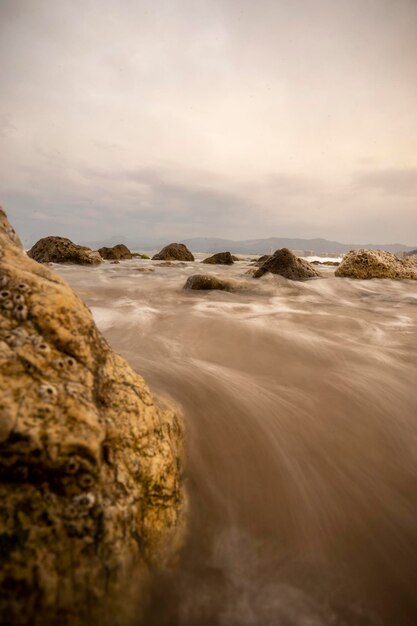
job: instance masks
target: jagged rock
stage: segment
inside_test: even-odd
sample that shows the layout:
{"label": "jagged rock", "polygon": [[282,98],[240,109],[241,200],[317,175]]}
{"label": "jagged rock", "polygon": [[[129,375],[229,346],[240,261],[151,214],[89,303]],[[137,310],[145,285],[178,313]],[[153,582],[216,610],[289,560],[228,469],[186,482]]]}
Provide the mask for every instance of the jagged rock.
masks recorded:
{"label": "jagged rock", "polygon": [[182,481],[182,420],[174,409],[164,408],[154,400],[142,378],[118,355],[112,351],[96,327],[89,310],[61,277],[27,257],[2,211],[0,226],[0,432],[0,624],[46,626],[126,625],[137,614],[153,567],[166,565],[177,553],[183,536],[185,507],[185,496]]}
{"label": "jagged rock", "polygon": [[295,256],[291,251],[285,248],[276,251],[273,255],[269,256],[254,274],[254,278],[258,278],[262,276],[267,272],[281,275],[286,278],[292,280],[304,280],[310,278],[316,277],[320,275],[311,264],[306,261]]}
{"label": "jagged rock", "polygon": [[400,279],[413,279],[417,280],[417,262],[413,256],[400,259],[393,254],[382,250],[376,250],[360,249],[358,250],[352,250],[344,256],[342,262],[335,272],[335,276],[363,279],[379,278]]}
{"label": "jagged rock", "polygon": [[227,291],[231,291],[233,287],[231,283],[225,280],[219,279],[213,276],[209,275],[203,275],[197,274],[189,277],[185,283],[184,288],[188,289],[197,290],[214,290],[214,289]]}
{"label": "jagged rock", "polygon": [[28,252],[29,257],[41,263],[63,263],[86,264],[97,264],[101,263],[102,259],[99,253],[87,247],[75,244],[69,239],[63,237],[53,236],[49,236],[39,240]]}
{"label": "jagged rock", "polygon": [[178,243],[171,243],[163,248],[159,253],[155,254],[152,258],[154,260],[166,260],[193,261],[195,260],[193,255],[184,244]]}
{"label": "jagged rock", "polygon": [[112,247],[103,247],[98,250],[98,252],[103,259],[110,260],[117,260],[132,259],[132,254],[127,246],[123,244],[118,244]]}
{"label": "jagged rock", "polygon": [[230,252],[223,252],[221,253],[217,253],[203,260],[202,263],[209,264],[217,264],[230,265],[234,263],[234,261]]}
{"label": "jagged rock", "polygon": [[258,258],[255,262],[258,265],[262,265],[265,261],[269,259],[271,255],[269,255],[265,254]]}

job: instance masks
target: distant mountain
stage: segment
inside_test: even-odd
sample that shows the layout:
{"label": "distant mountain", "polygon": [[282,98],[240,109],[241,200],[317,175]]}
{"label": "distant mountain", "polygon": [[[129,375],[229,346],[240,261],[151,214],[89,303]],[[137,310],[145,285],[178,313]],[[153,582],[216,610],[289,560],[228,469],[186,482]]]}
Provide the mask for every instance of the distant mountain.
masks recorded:
{"label": "distant mountain", "polygon": [[346,244],[321,238],[312,239],[290,238],[274,238],[237,241],[217,238],[193,238],[180,240],[190,249],[195,252],[214,253],[224,251],[241,254],[267,254],[280,248],[286,247],[292,250],[299,250],[310,251],[313,253],[321,254],[344,253],[352,249],[366,248],[371,249],[381,249],[386,251],[395,253],[400,252],[410,252],[414,247],[401,244]]}
{"label": "distant mountain", "polygon": [[[312,239],[290,238],[282,238],[272,237],[272,238],[235,241],[221,238],[193,238],[178,240],[194,252],[211,253],[226,251],[239,254],[267,254],[280,248],[286,247],[292,250],[310,251],[316,254],[337,254],[344,253],[352,249],[364,248],[385,250],[389,252],[409,252],[413,251],[413,246],[406,246],[402,244],[346,244],[321,238]],[[83,243],[93,249],[97,249],[104,246],[112,246],[118,243],[123,243],[132,250],[147,251],[158,250],[169,243],[173,242],[176,238],[125,237],[116,235],[101,241],[89,241]]]}

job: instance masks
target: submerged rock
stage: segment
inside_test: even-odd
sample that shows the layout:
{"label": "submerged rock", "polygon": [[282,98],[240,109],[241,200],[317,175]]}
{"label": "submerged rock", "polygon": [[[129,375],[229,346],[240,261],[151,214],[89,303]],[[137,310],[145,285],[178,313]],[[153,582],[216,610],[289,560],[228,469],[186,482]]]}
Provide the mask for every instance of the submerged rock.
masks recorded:
{"label": "submerged rock", "polygon": [[141,253],[133,252],[131,254],[133,259],[134,258],[140,258],[145,260],[149,260],[151,258],[145,253]]}
{"label": "submerged rock", "polygon": [[103,247],[98,250],[99,253],[102,258],[108,260],[119,260],[130,259],[132,258],[132,254],[127,246],[123,244],[118,244],[112,247]]}
{"label": "submerged rock", "polygon": [[273,255],[268,257],[254,274],[254,278],[258,278],[262,276],[267,272],[281,275],[286,278],[292,280],[304,280],[310,278],[316,277],[320,275],[311,264],[304,260],[297,257],[287,248],[277,250]]}
{"label": "submerged rock", "polygon": [[75,244],[69,239],[57,236],[49,236],[39,240],[28,252],[29,257],[41,263],[47,263],[51,262],[56,263],[93,264],[97,264],[101,263],[102,259],[99,253],[87,247]]}
{"label": "submerged rock", "polygon": [[223,252],[221,253],[217,253],[203,260],[202,263],[209,264],[217,264],[230,265],[234,263],[234,261],[230,252]]}
{"label": "submerged rock", "polygon": [[61,277],[28,258],[1,212],[0,235],[0,479],[0,624],[17,624],[74,626],[97,623],[104,625],[125,624],[137,614],[148,584],[150,568],[164,566],[174,558],[182,541],[185,510],[185,496],[182,481],[182,422],[176,411],[157,404],[144,381],[121,357],[112,351],[96,327],[89,310]]}
{"label": "submerged rock", "polygon": [[360,249],[358,250],[352,250],[344,256],[342,262],[335,272],[335,276],[363,279],[381,278],[396,279],[413,279],[417,280],[417,262],[413,256],[400,259],[393,254],[382,250],[376,250]]}
{"label": "submerged rock", "polygon": [[163,248],[159,253],[155,254],[152,258],[154,260],[166,260],[193,261],[195,260],[193,255],[184,244],[178,243],[171,243]]}
{"label": "submerged rock", "polygon": [[231,291],[233,288],[232,284],[228,281],[221,279],[215,277],[210,275],[205,275],[197,274],[189,277],[185,283],[184,288],[188,289],[197,290],[220,290]]}

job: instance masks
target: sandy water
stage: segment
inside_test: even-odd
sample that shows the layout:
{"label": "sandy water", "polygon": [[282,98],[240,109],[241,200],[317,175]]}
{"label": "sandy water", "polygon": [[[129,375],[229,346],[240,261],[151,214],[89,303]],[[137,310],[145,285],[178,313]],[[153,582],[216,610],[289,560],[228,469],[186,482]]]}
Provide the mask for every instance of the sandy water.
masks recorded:
{"label": "sandy water", "polygon": [[[417,622],[417,283],[405,281],[354,281],[334,278],[332,269],[323,267],[323,278],[297,284],[270,274],[257,281],[248,277],[249,262],[240,262],[231,267],[207,266],[196,263],[163,267],[154,262],[134,259],[114,265],[107,262],[98,267],[54,266],[89,305],[99,326],[114,349],[123,355],[144,377],[153,390],[182,405],[187,425],[188,487],[191,505],[189,535],[178,571],[159,575],[145,622],[147,626],[365,626],[369,625],[414,626]],[[185,278],[197,271],[235,279],[239,288],[235,293],[184,291]]]}

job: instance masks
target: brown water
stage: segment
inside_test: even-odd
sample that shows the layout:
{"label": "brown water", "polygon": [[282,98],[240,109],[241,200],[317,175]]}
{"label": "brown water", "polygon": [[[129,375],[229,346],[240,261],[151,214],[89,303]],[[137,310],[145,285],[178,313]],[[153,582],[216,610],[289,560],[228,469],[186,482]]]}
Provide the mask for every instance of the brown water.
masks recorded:
{"label": "brown water", "polygon": [[[114,349],[123,354],[155,390],[182,404],[187,424],[188,481],[191,509],[189,535],[178,571],[159,575],[145,622],[146,626],[343,626],[358,625],[415,626],[417,622],[417,283],[336,279],[330,269],[323,270],[324,278],[296,284],[269,274],[257,282],[245,275],[248,263],[236,263],[231,269],[197,265],[158,267],[155,262],[136,260],[94,268],[56,267],[92,309],[97,322]],[[198,270],[235,278],[241,288],[236,293],[183,291],[186,277]],[[155,267],[154,273],[139,273],[141,267]]]}

